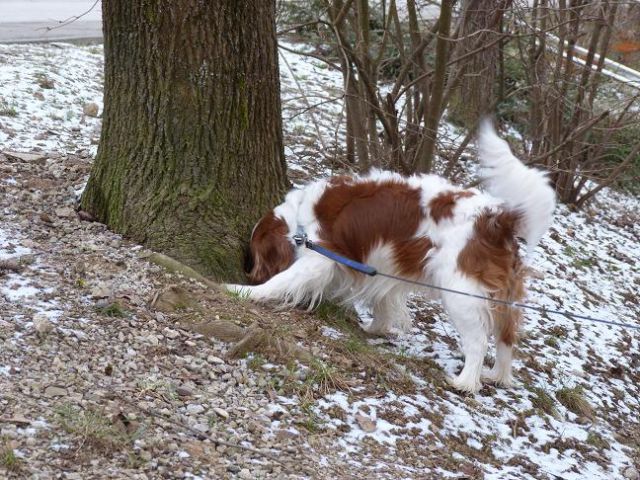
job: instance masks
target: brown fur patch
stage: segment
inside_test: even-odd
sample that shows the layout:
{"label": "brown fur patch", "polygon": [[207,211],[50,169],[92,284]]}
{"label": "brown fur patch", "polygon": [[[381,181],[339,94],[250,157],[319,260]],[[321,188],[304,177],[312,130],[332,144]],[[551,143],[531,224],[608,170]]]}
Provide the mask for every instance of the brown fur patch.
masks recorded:
{"label": "brown fur patch", "polygon": [[[520,215],[513,211],[504,211],[497,213],[486,211],[477,217],[474,226],[474,234],[458,257],[458,266],[460,270],[484,284],[493,294],[498,299],[508,301],[519,301],[524,296],[523,271],[515,235],[517,223],[520,219]],[[519,309],[497,304],[494,311],[494,315],[500,334],[500,340],[508,345],[512,345],[516,340],[518,326],[521,318],[521,313]]]}
{"label": "brown fur patch", "polygon": [[429,203],[429,211],[432,218],[437,223],[444,219],[453,217],[453,212],[457,201],[461,198],[468,198],[474,196],[474,192],[467,190],[457,192],[449,191],[443,192],[434,197]]}
{"label": "brown fur patch", "polygon": [[394,260],[398,268],[400,275],[417,278],[421,277],[424,273],[427,263],[426,255],[433,245],[429,238],[423,237],[401,241],[397,241],[393,244]]}
{"label": "brown fur patch", "polygon": [[293,262],[295,258],[295,249],[286,236],[289,232],[288,226],[282,218],[276,217],[272,210],[260,219],[255,228],[251,239],[250,248],[253,264],[252,268],[248,275],[250,282],[254,284],[259,284],[263,283],[278,273],[289,267]]}
{"label": "brown fur patch", "polygon": [[[347,257],[363,263],[374,247],[384,243],[391,244],[406,252],[424,215],[420,206],[420,191],[400,182],[390,181],[379,182],[368,181],[355,183],[339,182],[329,185],[315,206],[315,213],[321,226],[319,235],[325,247]],[[424,252],[426,244],[414,245]]]}

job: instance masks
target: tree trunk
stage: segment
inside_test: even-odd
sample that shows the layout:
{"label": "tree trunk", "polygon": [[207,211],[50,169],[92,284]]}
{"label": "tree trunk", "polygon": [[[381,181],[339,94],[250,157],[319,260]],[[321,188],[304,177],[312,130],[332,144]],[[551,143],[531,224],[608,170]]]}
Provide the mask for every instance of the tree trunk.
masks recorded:
{"label": "tree trunk", "polygon": [[81,205],[112,229],[218,279],[233,281],[242,280],[245,247],[255,220],[279,201],[287,186],[281,127],[280,92],[275,29],[275,0],[259,0],[202,2],[198,0],[165,0],[146,2],[103,0],[105,52],[105,78],[103,128],[97,157]]}

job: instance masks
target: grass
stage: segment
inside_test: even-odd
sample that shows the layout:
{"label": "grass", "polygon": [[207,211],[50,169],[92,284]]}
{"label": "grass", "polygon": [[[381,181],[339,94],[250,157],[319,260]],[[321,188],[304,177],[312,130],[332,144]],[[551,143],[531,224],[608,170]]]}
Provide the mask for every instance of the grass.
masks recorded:
{"label": "grass", "polygon": [[530,390],[533,394],[531,401],[534,407],[535,408],[551,416],[556,417],[557,415],[557,411],[555,407],[555,402],[553,398],[545,389],[539,387],[535,387]]}
{"label": "grass", "polygon": [[324,362],[318,361],[314,361],[310,366],[310,370],[306,378],[304,383],[323,396],[328,394],[336,390],[345,390],[349,388],[345,379],[338,371],[335,367]]}
{"label": "grass", "polygon": [[553,336],[549,337],[547,337],[544,342],[546,345],[556,349],[559,349],[559,343],[557,338]]}
{"label": "grass", "polygon": [[573,266],[577,268],[582,269],[593,267],[596,263],[594,259],[590,258],[577,258],[572,261],[572,266]]}
{"label": "grass", "polygon": [[373,349],[373,347],[363,339],[355,336],[351,336],[346,340],[344,342],[344,347],[346,351],[352,354],[355,354],[367,352],[371,352]]}
{"label": "grass", "polygon": [[247,365],[250,369],[255,370],[261,370],[261,367],[266,363],[266,359],[261,355],[258,353],[252,353],[247,358]]}
{"label": "grass", "polygon": [[110,317],[124,318],[128,316],[127,312],[118,302],[114,302],[104,306],[100,307],[96,307],[96,311],[101,314]]}
{"label": "grass", "polygon": [[578,415],[584,416],[588,418],[594,418],[594,413],[593,408],[585,397],[583,386],[576,386],[571,388],[567,387],[562,388],[556,391],[555,395],[558,401],[570,411]]}
{"label": "grass", "polygon": [[0,465],[9,472],[18,472],[22,467],[22,460],[16,456],[15,451],[9,443],[5,441],[3,445],[0,448]]}
{"label": "grass", "polygon": [[55,88],[55,82],[46,75],[47,74],[41,73],[36,73],[35,76],[35,83],[37,83],[41,88],[46,89],[51,89]]}
{"label": "grass", "polygon": [[224,289],[225,293],[230,296],[230,297],[240,301],[245,301],[249,300],[250,296],[250,292],[248,289],[232,290]]}
{"label": "grass", "polygon": [[80,445],[78,449],[87,446],[95,450],[107,453],[113,453],[122,450],[131,445],[140,434],[140,429],[129,431],[131,424],[128,425],[124,422],[115,423],[102,411],[90,409],[79,411],[68,403],[56,409],[54,420],[68,433],[76,437]]}
{"label": "grass", "polygon": [[8,102],[3,99],[0,98],[0,116],[11,117],[15,117],[19,114],[18,113],[14,105],[9,104]]}
{"label": "grass", "polygon": [[586,442],[588,444],[599,450],[609,449],[610,445],[601,435],[596,432],[591,431],[588,435]]}

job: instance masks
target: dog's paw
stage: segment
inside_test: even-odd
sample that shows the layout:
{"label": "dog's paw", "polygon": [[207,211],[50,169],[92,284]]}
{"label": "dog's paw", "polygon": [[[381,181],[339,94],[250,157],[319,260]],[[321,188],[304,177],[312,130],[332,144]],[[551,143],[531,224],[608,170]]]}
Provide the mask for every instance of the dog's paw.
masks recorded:
{"label": "dog's paw", "polygon": [[470,381],[461,377],[460,375],[454,378],[448,377],[447,378],[448,383],[455,389],[461,392],[471,394],[475,394],[480,390],[482,386],[481,382],[477,381]]}
{"label": "dog's paw", "polygon": [[387,328],[381,328],[374,323],[376,322],[372,322],[368,324],[361,324],[361,328],[368,334],[374,336],[388,336],[391,331]]}
{"label": "dog's paw", "polygon": [[411,318],[403,318],[396,321],[396,322],[392,327],[392,332],[396,334],[401,336],[410,333],[413,323]]}
{"label": "dog's paw", "polygon": [[494,368],[490,369],[483,369],[481,377],[484,381],[505,387],[510,387],[513,383],[513,379],[510,373],[501,372]]}

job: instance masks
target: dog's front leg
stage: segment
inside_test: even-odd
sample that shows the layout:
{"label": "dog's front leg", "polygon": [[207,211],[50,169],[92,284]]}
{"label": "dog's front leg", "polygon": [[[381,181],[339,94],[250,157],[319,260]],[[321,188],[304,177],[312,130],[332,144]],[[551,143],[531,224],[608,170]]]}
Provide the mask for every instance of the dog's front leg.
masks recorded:
{"label": "dog's front leg", "polygon": [[409,332],[412,324],[412,318],[407,305],[407,294],[399,289],[390,292],[374,304],[372,315],[373,319],[365,330],[369,333],[377,335],[387,335],[394,332],[402,334]]}
{"label": "dog's front leg", "polygon": [[227,289],[240,295],[256,301],[276,301],[286,305],[295,305],[309,302],[311,307],[320,301],[333,276],[335,265],[332,261],[313,252],[309,252],[304,254],[299,258],[287,269],[279,273],[261,285],[250,286],[246,285],[224,285]]}

